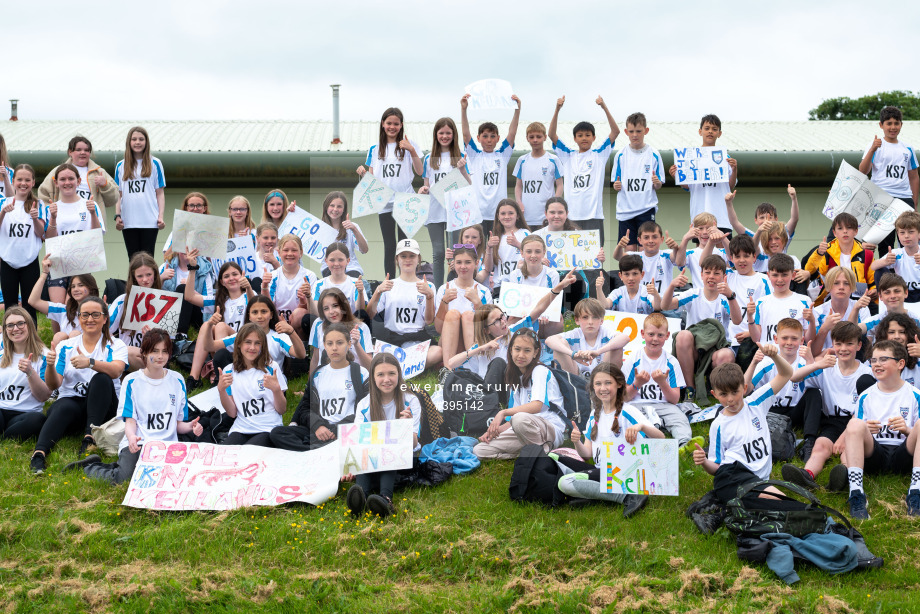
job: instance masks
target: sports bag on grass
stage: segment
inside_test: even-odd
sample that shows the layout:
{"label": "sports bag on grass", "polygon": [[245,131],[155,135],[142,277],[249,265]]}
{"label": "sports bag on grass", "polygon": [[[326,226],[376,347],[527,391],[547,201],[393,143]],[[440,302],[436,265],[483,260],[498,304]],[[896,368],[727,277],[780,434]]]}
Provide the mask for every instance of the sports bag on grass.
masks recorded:
{"label": "sports bag on grass", "polygon": [[[725,520],[726,527],[734,534],[741,537],[758,537],[767,533],[787,533],[797,538],[811,533],[824,532],[828,517],[832,516],[847,527],[851,527],[850,523],[840,512],[820,503],[814,494],[792,483],[779,480],[763,480],[749,483],[739,487],[737,496],[727,503],[728,515]],[[778,499],[766,499],[746,495],[756,495],[766,490],[769,486],[792,493],[806,499],[807,503],[787,495],[770,493]]]}
{"label": "sports bag on grass", "polygon": [[464,369],[455,369],[447,377],[443,385],[443,416],[446,426],[457,435],[477,438],[485,433],[493,419],[500,409],[498,393],[487,390],[484,380],[477,373]]}
{"label": "sports bag on grass", "polygon": [[106,455],[117,455],[118,453],[120,444],[124,436],[125,430],[125,421],[120,417],[116,416],[100,426],[91,425],[92,436],[97,447]]}
{"label": "sports bag on grass", "polygon": [[791,459],[795,453],[795,435],[792,429],[791,419],[787,416],[772,412],[767,412],[767,421],[771,439],[772,449],[772,459],[774,463]]}
{"label": "sports bag on grass", "polygon": [[556,367],[551,367],[550,370],[558,385],[563,398],[563,408],[551,407],[559,412],[568,431],[571,426],[571,421],[575,421],[583,432],[592,413],[591,405],[587,389],[587,380],[579,375],[575,375]]}

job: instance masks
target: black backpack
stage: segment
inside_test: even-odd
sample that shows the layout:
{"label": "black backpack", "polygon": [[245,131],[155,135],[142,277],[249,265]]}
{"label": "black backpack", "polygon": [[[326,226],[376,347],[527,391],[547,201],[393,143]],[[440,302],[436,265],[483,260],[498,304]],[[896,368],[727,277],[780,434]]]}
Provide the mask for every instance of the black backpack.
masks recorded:
{"label": "black backpack", "polygon": [[563,409],[552,406],[561,416],[568,432],[570,427],[573,420],[583,432],[592,413],[591,404],[587,389],[587,380],[579,375],[575,375],[556,367],[549,367],[560,389],[563,399]]}
{"label": "black backpack", "polygon": [[[748,483],[738,488],[737,496],[727,503],[728,515],[725,520],[726,527],[737,537],[758,537],[766,533],[786,533],[796,537],[802,537],[807,534],[824,532],[828,517],[832,516],[847,527],[851,527],[850,523],[840,512],[822,504],[813,493],[792,483],[779,480],[762,480]],[[756,497],[769,486],[787,491],[804,498],[806,503],[785,494],[770,493],[774,500]]]}
{"label": "black backpack", "polygon": [[788,460],[794,456],[796,439],[792,427],[791,419],[787,416],[773,412],[767,412],[767,422],[770,433],[772,448],[772,456],[773,462],[778,462]]}
{"label": "black backpack", "polygon": [[498,392],[487,391],[484,380],[478,374],[466,369],[457,369],[449,373],[443,384],[443,415],[445,424],[450,431],[459,435],[477,438],[485,433],[500,408]]}
{"label": "black backpack", "polygon": [[520,454],[515,463],[509,487],[510,498],[515,501],[537,502],[553,507],[566,503],[570,498],[558,489],[557,482],[564,473],[558,464],[543,451],[542,445],[536,444],[528,444],[521,449]]}

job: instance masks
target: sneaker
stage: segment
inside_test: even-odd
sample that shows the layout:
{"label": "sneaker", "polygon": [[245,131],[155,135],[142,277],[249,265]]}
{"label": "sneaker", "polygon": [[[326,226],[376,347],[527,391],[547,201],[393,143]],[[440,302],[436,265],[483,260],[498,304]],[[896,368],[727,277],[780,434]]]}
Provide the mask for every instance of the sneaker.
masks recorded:
{"label": "sneaker", "polygon": [[782,466],[781,471],[782,478],[787,481],[812,491],[816,490],[819,486],[812,476],[804,469],[788,463]]}
{"label": "sneaker", "polygon": [[81,469],[93,464],[100,463],[102,462],[102,458],[97,454],[92,454],[84,458],[70,463],[64,466],[63,472],[66,472],[80,468]]}
{"label": "sneaker", "polygon": [[849,480],[847,467],[842,464],[838,464],[830,470],[828,482],[827,490],[831,492],[845,492],[849,487]]}
{"label": "sneaker", "polygon": [[913,489],[908,491],[906,498],[907,507],[909,516],[916,516],[920,515],[920,490]]}
{"label": "sneaker", "polygon": [[185,380],[187,393],[203,386],[200,379],[196,379],[191,376],[187,376]]}
{"label": "sneaker", "polygon": [[353,516],[360,517],[364,512],[366,504],[366,496],[361,486],[355,484],[350,487],[346,495],[346,504]]}
{"label": "sneaker", "polygon": [[57,400],[59,396],[59,389],[54,389],[51,394],[50,399],[52,402]]}
{"label": "sneaker", "polygon": [[867,499],[863,491],[856,491],[851,494],[848,500],[848,504],[851,518],[855,519],[864,520],[869,519],[869,514],[867,510]]}
{"label": "sneaker", "polygon": [[629,518],[634,515],[646,506],[649,500],[649,495],[627,495],[623,505],[623,518]]}
{"label": "sneaker", "polygon": [[82,456],[88,452],[94,451],[97,449],[96,444],[92,436],[87,435],[82,440],[80,449],[78,454]]}
{"label": "sneaker", "polygon": [[807,437],[804,441],[799,451],[800,458],[807,463],[812,453],[815,443],[815,439],[811,437]]}
{"label": "sneaker", "polygon": [[704,437],[700,436],[695,436],[688,441],[683,445],[679,447],[679,454],[689,454],[692,458],[692,453],[696,448],[697,444],[700,448],[705,450],[705,441]]}
{"label": "sneaker", "polygon": [[34,475],[41,475],[45,472],[46,466],[46,462],[45,455],[38,452],[35,452],[32,456],[30,462],[30,468]]}
{"label": "sneaker", "polygon": [[377,494],[367,497],[367,508],[374,514],[382,518],[385,518],[396,513],[397,511],[389,499]]}
{"label": "sneaker", "polygon": [[695,389],[689,386],[685,388],[685,400],[688,402],[695,402]]}

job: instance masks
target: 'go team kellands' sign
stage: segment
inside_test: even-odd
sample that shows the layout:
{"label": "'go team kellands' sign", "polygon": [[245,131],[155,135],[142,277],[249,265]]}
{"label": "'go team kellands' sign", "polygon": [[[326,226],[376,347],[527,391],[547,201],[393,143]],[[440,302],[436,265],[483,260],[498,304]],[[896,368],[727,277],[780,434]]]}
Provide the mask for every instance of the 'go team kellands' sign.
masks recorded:
{"label": "'go team kellands' sign", "polygon": [[123,306],[126,313],[122,329],[140,331],[146,326],[153,328],[161,328],[171,335],[176,334],[183,299],[183,295],[178,293],[141,287],[134,284]]}
{"label": "'go team kellands' sign", "polygon": [[547,231],[544,237],[550,267],[566,271],[576,268],[589,269],[597,269],[601,267],[601,263],[597,258],[601,247],[599,230],[588,230],[586,231],[561,231],[557,232]]}
{"label": "'go team kellands' sign", "polygon": [[304,255],[321,264],[324,262],[326,247],[337,240],[338,231],[315,216],[299,207],[295,207],[294,211],[289,213],[279,227],[278,234],[279,238],[287,234],[293,234],[299,237],[303,245]]}

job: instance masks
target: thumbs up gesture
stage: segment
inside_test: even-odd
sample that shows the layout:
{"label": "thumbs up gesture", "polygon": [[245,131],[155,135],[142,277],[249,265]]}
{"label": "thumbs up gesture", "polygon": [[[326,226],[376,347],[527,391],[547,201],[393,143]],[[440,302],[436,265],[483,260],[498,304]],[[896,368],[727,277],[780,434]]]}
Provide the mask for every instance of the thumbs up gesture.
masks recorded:
{"label": "thumbs up gesture", "polygon": [[907,344],[907,348],[909,356],[916,357],[920,357],[920,338],[916,334],[914,342]]}
{"label": "thumbs up gesture", "polygon": [[[892,246],[890,247],[888,252],[883,259],[886,265],[889,266],[893,265],[896,261],[896,256],[893,252]],[[917,253],[920,254],[920,252]]]}
{"label": "thumbs up gesture", "polygon": [[654,190],[660,189],[663,184],[657,173],[654,167],[651,172],[651,179],[652,185]]}
{"label": "thumbs up gesture", "polygon": [[378,287],[377,291],[382,293],[383,292],[387,292],[393,289],[394,285],[394,281],[390,279],[390,275],[391,274],[387,273],[385,281],[381,283]]}
{"label": "thumbs up gesture", "polygon": [[694,443],[695,448],[693,451],[693,460],[696,465],[701,465],[705,463],[707,457],[705,451],[696,443]]}
{"label": "thumbs up gesture", "polygon": [[77,345],[76,350],[76,354],[71,359],[71,365],[76,369],[84,369],[89,367],[90,363],[90,359],[84,355],[80,346],[81,345]]}
{"label": "thumbs up gesture", "polygon": [[619,240],[617,247],[623,250],[629,245],[630,241],[629,237],[630,231],[627,229],[624,236]]}
{"label": "thumbs up gesture", "polygon": [[487,244],[490,248],[498,246],[500,242],[500,236],[496,236],[490,230],[488,242]]}
{"label": "thumbs up gesture", "polygon": [[204,431],[203,427],[200,423],[200,417],[196,417],[196,418],[188,423],[191,429],[191,431],[196,437],[200,437]]}
{"label": "thumbs up gesture", "polygon": [[736,198],[737,194],[737,190],[736,190],[729,193],[725,194],[724,199],[727,205],[732,205],[735,198]]}
{"label": "thumbs up gesture", "polygon": [[33,359],[33,355],[31,352],[28,357],[24,357],[20,359],[18,365],[18,369],[22,372],[27,374],[27,376],[31,376],[31,375],[34,370],[32,365]]}
{"label": "thumbs up gesture", "polygon": [[570,438],[573,443],[581,443],[582,434],[576,423],[573,421],[571,421],[572,427]]}
{"label": "thumbs up gesture", "polygon": [[344,221],[342,223],[342,227],[346,230],[350,230],[354,231],[355,227],[356,228],[354,223],[350,220],[350,215],[346,213],[346,217]]}
{"label": "thumbs up gesture", "polygon": [[665,243],[668,248],[672,250],[676,249],[680,246],[675,239],[671,238],[668,231],[666,229],[665,234]]}
{"label": "thumbs up gesture", "polygon": [[823,257],[827,252],[829,245],[825,236],[822,240],[817,249],[817,253]]}
{"label": "thumbs up gesture", "polygon": [[882,145],[882,140],[876,135],[875,135],[872,143],[871,150],[874,151],[879,149]]}
{"label": "thumbs up gesture", "polygon": [[790,197],[791,198],[795,198],[796,196],[796,189],[789,184],[787,184],[787,193]]}
{"label": "thumbs up gesture", "polygon": [[280,384],[277,375],[274,373],[266,373],[263,379],[263,383],[265,387],[273,392],[280,392]]}
{"label": "thumbs up gesture", "polygon": [[405,134],[403,138],[399,143],[399,147],[404,150],[410,153],[415,153],[415,150],[412,144]]}

